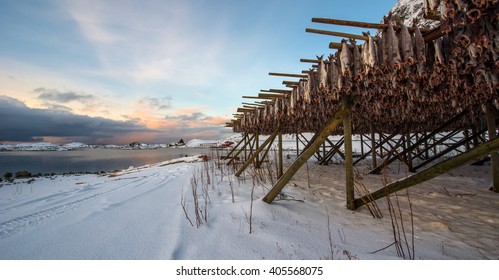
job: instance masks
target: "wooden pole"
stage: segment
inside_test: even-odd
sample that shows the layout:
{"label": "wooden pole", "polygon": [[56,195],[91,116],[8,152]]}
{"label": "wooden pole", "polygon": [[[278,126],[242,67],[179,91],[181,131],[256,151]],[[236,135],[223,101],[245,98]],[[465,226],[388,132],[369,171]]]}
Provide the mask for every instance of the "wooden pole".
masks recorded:
{"label": "wooden pole", "polygon": [[246,168],[254,161],[255,157],[258,157],[258,155],[270,142],[274,141],[278,131],[278,129],[275,130],[264,142],[261,146],[257,148],[255,152],[251,154],[249,158],[243,165],[235,174],[235,176],[239,177]]}
{"label": "wooden pole", "polygon": [[361,155],[365,154],[364,153],[364,139],[363,134],[360,134],[360,138],[361,150]]}
{"label": "wooden pole", "polygon": [[289,77],[300,78],[305,79],[309,77],[306,75],[300,74],[296,74],[282,73],[270,72],[269,75],[272,76],[276,76]]}
{"label": "wooden pole", "polygon": [[373,123],[370,124],[371,134],[371,147],[372,165],[372,169],[376,168],[377,166],[377,156],[376,149],[375,132]]}
{"label": "wooden pole", "polygon": [[344,159],[345,159],[345,155],[341,153],[340,149],[343,144],[344,140],[344,137],[337,142],[337,143],[333,145],[333,147],[324,158],[323,158],[321,163],[324,162],[329,162],[336,153],[337,153]]}
{"label": "wooden pole", "polygon": [[296,154],[298,158],[299,154],[299,138],[298,140],[299,135],[300,134],[296,133]]}
{"label": "wooden pole", "polygon": [[346,96],[343,96],[342,101],[342,106],[347,112],[343,119],[344,137],[345,160],[346,192],[346,204],[347,208],[351,210],[355,210],[355,206],[354,201],[355,197],[354,191],[353,168],[353,153],[352,134],[351,113],[350,109],[352,105],[349,99],[346,98]]}
{"label": "wooden pole", "polygon": [[265,159],[267,155],[271,148],[273,142],[271,142],[266,146],[268,146],[265,150],[265,151],[262,156],[261,158],[260,165],[260,166],[256,166],[259,168],[261,165],[263,160]]}
{"label": "wooden pole", "polygon": [[[246,139],[245,137],[245,143],[243,149],[244,147],[244,160],[247,161],[247,147],[252,140],[252,139],[254,136],[253,134],[251,139],[247,139],[250,137],[248,135]],[[231,162],[227,163],[230,164],[230,163]]]}
{"label": "wooden pole", "polygon": [[[259,167],[260,165],[259,154],[257,153],[255,157],[254,167],[255,165],[255,167]],[[256,132],[255,141],[256,144],[255,149],[258,150],[259,148],[259,135],[258,131]]]}
{"label": "wooden pole", "polygon": [[278,129],[278,160],[279,164],[278,167],[278,172],[277,177],[280,178],[283,174],[283,156],[282,137],[282,132],[279,124]]}
{"label": "wooden pole", "polygon": [[243,143],[246,136],[246,135],[245,133],[243,139],[240,139],[242,140],[238,142],[227,155],[225,158],[226,159],[230,157],[235,150],[239,147],[241,143]]}
{"label": "wooden pole", "polygon": [[275,89],[271,89],[267,90],[261,90],[261,92],[270,93],[276,93],[285,94],[289,94],[293,91],[291,90]]}
{"label": "wooden pole", "polygon": [[[293,163],[279,179],[274,185],[272,189],[267,194],[263,199],[266,203],[271,203],[277,196],[289,181],[299,169],[311,156],[313,156],[320,146],[325,140],[337,127],[341,123],[343,119],[347,114],[350,109],[343,106],[338,108],[332,117],[316,135],[313,140],[309,145],[302,153]],[[354,101],[352,101],[350,106],[353,106]]]}
{"label": "wooden pole", "polygon": [[499,151],[499,138],[497,137],[479,146],[472,150],[448,159],[420,172],[415,174],[393,182],[378,190],[361,198],[355,199],[355,207],[359,207],[372,201],[379,199],[397,191],[402,190],[431,179],[463,165],[482,159],[485,155]]}
{"label": "wooden pole", "polygon": [[[487,126],[489,138],[489,141],[496,138],[497,134],[496,130],[497,130],[496,116],[497,110],[493,105],[489,103],[486,107],[486,112]],[[493,191],[499,193],[499,155],[497,152],[493,152],[490,154],[491,158],[491,167],[492,183],[492,187]]]}
{"label": "wooden pole", "polygon": [[414,172],[412,161],[412,152],[409,148],[411,147],[411,137],[409,131],[406,135],[405,148],[406,158],[409,172]]}
{"label": "wooden pole", "polygon": [[[245,161],[246,159],[246,148],[249,142],[247,140],[249,136],[247,133],[243,139],[244,144],[241,148],[227,163],[227,165],[229,165],[233,162],[235,158],[237,158],[240,153],[244,150],[245,154]],[[254,137],[254,136],[255,135],[251,136]]]}
{"label": "wooden pole", "polygon": [[320,61],[316,59],[302,59],[304,58],[300,59],[300,62],[307,63],[319,63]]}
{"label": "wooden pole", "polygon": [[339,32],[331,31],[320,30],[316,29],[306,28],[306,32],[319,34],[326,35],[341,37],[345,38],[349,38],[358,40],[362,40],[366,41],[368,40],[368,36],[357,35],[353,34]]}
{"label": "wooden pole", "polygon": [[[462,139],[456,143],[447,147],[446,149],[442,150],[427,160],[421,163],[414,167],[414,170],[416,170],[425,165],[437,159],[442,156],[443,156],[452,151],[456,149],[461,146],[465,145],[467,139]],[[487,130],[485,128],[481,130],[476,133],[478,134],[483,132]]]}
{"label": "wooden pole", "polygon": [[[330,24],[348,26],[364,28],[375,29],[387,29],[389,25],[388,24],[366,23],[368,22],[351,21],[334,19],[320,18],[312,18],[312,22]],[[423,33],[430,31],[430,29],[424,28],[420,28],[420,31]],[[402,27],[396,25],[392,27],[396,30],[400,30],[401,28]],[[412,27],[408,27],[409,31],[413,31],[416,29]]]}

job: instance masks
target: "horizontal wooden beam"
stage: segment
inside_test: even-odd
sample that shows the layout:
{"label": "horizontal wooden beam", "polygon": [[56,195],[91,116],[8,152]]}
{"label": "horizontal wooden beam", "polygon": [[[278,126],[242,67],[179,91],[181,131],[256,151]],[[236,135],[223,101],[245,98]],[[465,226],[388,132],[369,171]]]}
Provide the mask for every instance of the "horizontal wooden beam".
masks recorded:
{"label": "horizontal wooden beam", "polygon": [[262,99],[260,97],[256,96],[242,96],[242,98],[251,99]]}
{"label": "horizontal wooden beam", "polygon": [[[389,25],[387,24],[370,23],[357,21],[340,20],[336,19],[320,18],[312,18],[312,22],[338,25],[356,27],[374,29],[387,29]],[[426,28],[420,28],[420,31],[423,33],[430,31],[430,29]],[[396,25],[392,27],[396,30],[400,30],[401,28],[402,27]],[[409,31],[413,31],[416,29],[413,27],[408,27]]]}
{"label": "horizontal wooden beam", "polygon": [[320,61],[316,59],[300,59],[300,62],[307,63],[319,63]]}
{"label": "horizontal wooden beam", "polygon": [[238,107],[237,112],[244,113],[254,112],[256,110],[254,109],[243,108],[239,108]]}
{"label": "horizontal wooden beam", "polygon": [[295,85],[295,86],[299,85],[299,82],[295,81],[283,81],[282,84],[285,85]]}
{"label": "horizontal wooden beam", "polygon": [[[336,49],[341,50],[342,46],[342,44],[340,43],[334,42],[330,42],[329,44],[329,48],[332,49]],[[346,45],[350,48],[348,49],[353,49],[353,45],[352,44],[348,44]],[[360,52],[362,49],[362,45],[357,45],[357,46],[359,49]]]}
{"label": "horizontal wooden beam", "polygon": [[294,74],[282,73],[270,72],[269,75],[272,76],[280,76],[289,77],[300,78],[305,79],[309,77],[306,75],[298,74]]}
{"label": "horizontal wooden beam", "polygon": [[354,203],[356,208],[386,196],[392,193],[402,190],[431,179],[463,165],[479,160],[489,154],[499,151],[499,137],[479,146],[472,150],[448,159],[422,171],[413,175],[404,178],[391,183],[376,191],[363,197],[356,199]]}
{"label": "horizontal wooden beam", "polygon": [[270,93],[274,93],[289,94],[293,91],[289,90],[277,89],[270,89],[268,90],[261,90],[261,92]]}
{"label": "horizontal wooden beam", "polygon": [[260,92],[259,97],[264,98],[268,98],[272,99],[277,98],[283,98],[286,96],[282,94],[273,94],[265,93],[261,93]]}
{"label": "horizontal wooden beam", "polygon": [[366,41],[368,40],[368,36],[359,35],[346,33],[331,31],[320,30],[316,29],[306,28],[306,32],[333,36],[345,38],[349,38],[357,40],[362,40]]}

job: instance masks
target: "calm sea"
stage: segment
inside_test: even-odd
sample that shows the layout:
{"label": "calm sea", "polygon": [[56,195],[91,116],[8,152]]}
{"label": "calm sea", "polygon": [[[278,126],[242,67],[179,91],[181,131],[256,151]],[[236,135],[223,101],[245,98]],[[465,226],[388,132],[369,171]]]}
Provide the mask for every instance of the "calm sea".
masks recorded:
{"label": "calm sea", "polygon": [[170,149],[162,148],[164,149],[143,150],[94,149],[71,151],[32,151],[10,152],[0,152],[0,178],[7,172],[14,173],[18,171],[26,170],[34,174],[57,173],[57,174],[73,172],[88,172],[111,171],[125,169],[131,166],[136,167],[182,157],[203,154],[211,155],[210,149],[206,148],[190,148]]}

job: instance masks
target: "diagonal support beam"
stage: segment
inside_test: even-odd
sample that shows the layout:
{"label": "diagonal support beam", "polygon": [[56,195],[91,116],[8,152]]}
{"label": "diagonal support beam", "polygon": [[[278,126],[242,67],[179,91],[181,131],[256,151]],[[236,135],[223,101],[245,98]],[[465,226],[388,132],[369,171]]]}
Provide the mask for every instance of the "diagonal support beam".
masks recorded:
{"label": "diagonal support beam", "polygon": [[482,159],[485,155],[499,151],[499,137],[479,146],[472,150],[448,159],[433,166],[418,173],[393,182],[374,192],[363,197],[355,199],[355,207],[357,208],[372,201],[374,201],[395,192],[402,190],[431,179],[463,165]]}
{"label": "diagonal support beam", "polygon": [[247,136],[247,134],[245,134],[241,140],[241,141],[238,142],[225,157],[224,159],[226,159],[230,158],[230,157],[234,151],[236,151],[238,147],[242,144]]}
{"label": "diagonal support beam", "polygon": [[[227,165],[230,165],[239,154],[244,150],[245,150],[246,146],[255,138],[255,135],[252,135],[246,143],[245,141],[245,143],[240,149],[229,161],[228,163],[227,161]],[[243,140],[246,139],[247,135],[246,135],[244,139],[243,137]]]}
{"label": "diagonal support beam", "polygon": [[272,188],[263,199],[266,203],[271,203],[277,196],[289,181],[299,169],[299,168],[305,164],[308,160],[320,147],[325,140],[339,125],[343,120],[355,103],[356,99],[349,102],[349,106],[342,106],[338,108],[331,118],[324,126],[313,138],[306,149],[302,153],[293,163],[279,179]]}
{"label": "diagonal support beam", "polygon": [[279,128],[277,128],[276,131],[273,132],[272,135],[267,138],[262,145],[258,147],[254,153],[252,153],[250,157],[243,165],[235,174],[235,176],[239,177],[242,173],[253,161],[259,154],[269,143],[274,141],[275,137],[276,137],[279,130]]}
{"label": "diagonal support beam", "polygon": [[[421,167],[426,165],[439,158],[452,151],[457,149],[458,147],[463,146],[467,143],[465,142],[469,139],[464,138],[455,144],[452,145],[438,153],[434,155],[434,156],[427,160],[414,167],[415,170],[419,169]],[[475,133],[470,137],[472,137],[475,135],[485,132],[487,129],[485,128]]]}

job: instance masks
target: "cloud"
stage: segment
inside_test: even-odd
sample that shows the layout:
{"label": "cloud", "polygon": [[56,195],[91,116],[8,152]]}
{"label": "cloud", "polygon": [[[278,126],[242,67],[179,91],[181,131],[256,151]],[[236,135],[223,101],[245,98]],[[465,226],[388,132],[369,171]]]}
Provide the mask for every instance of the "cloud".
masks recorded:
{"label": "cloud", "polygon": [[165,110],[171,108],[171,97],[157,98],[153,98],[147,97],[145,98],[144,98],[139,101],[139,105],[142,106],[144,105],[151,109],[156,110]]}
{"label": "cloud", "polygon": [[183,122],[194,121],[205,121],[213,118],[208,116],[203,113],[199,112],[194,112],[190,114],[181,115],[177,116],[173,116],[167,115],[165,117],[166,120]]}
{"label": "cloud", "polygon": [[68,103],[74,101],[79,101],[85,103],[85,102],[94,98],[94,96],[90,94],[83,94],[72,91],[62,92],[57,91],[59,90],[52,89],[48,89],[41,87],[34,90],[35,93],[39,93],[38,99],[48,101],[52,101],[62,103]]}
{"label": "cloud", "polygon": [[21,142],[38,141],[46,137],[54,137],[68,139],[73,138],[84,139],[89,143],[97,143],[123,136],[130,134],[153,133],[158,132],[132,121],[117,121],[99,117],[91,117],[84,115],[77,115],[66,111],[30,108],[17,99],[5,96],[0,96],[0,121],[1,141],[8,141]]}
{"label": "cloud", "polygon": [[44,103],[43,106],[47,108],[48,110],[53,111],[60,111],[71,112],[72,110],[71,108],[63,105],[57,104]]}

